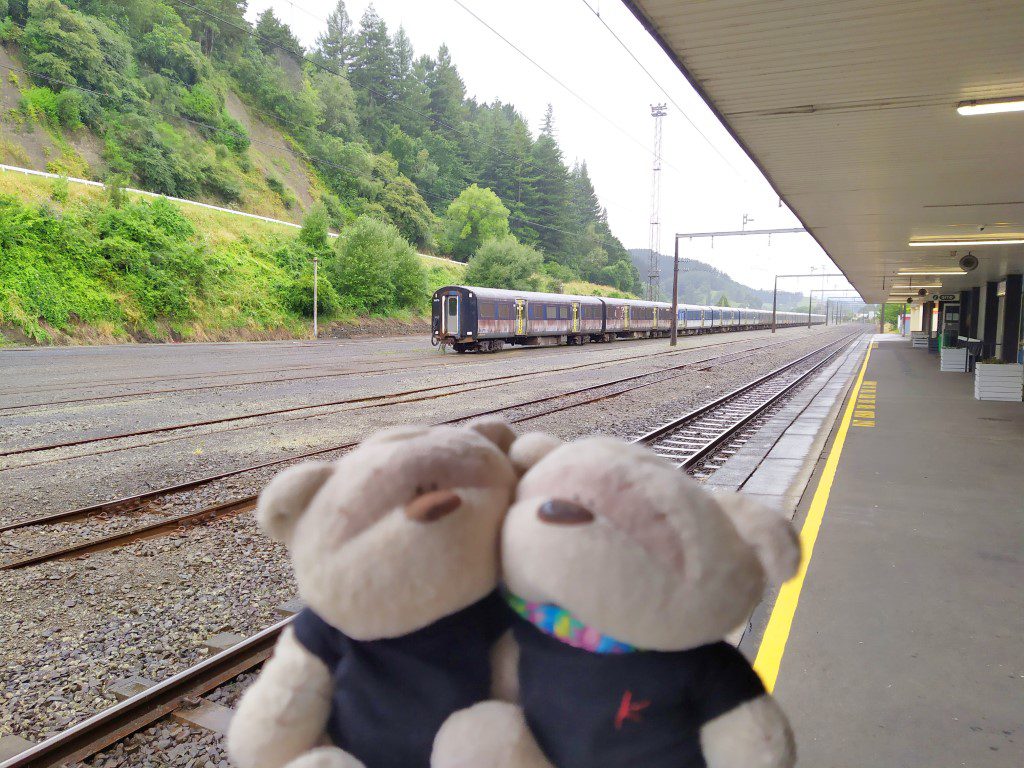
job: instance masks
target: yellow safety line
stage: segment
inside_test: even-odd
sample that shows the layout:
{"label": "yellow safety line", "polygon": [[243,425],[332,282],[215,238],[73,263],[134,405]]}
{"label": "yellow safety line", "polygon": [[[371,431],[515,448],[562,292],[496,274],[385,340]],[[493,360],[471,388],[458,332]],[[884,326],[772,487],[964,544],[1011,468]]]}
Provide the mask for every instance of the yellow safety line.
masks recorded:
{"label": "yellow safety line", "polygon": [[798,573],[781,587],[766,628],[754,664],[754,669],[760,676],[766,689],[770,693],[774,688],[797,606],[838,465],[870,357],[871,351],[870,345],[850,397],[846,410],[811,503],[799,537],[801,545],[802,559]]}

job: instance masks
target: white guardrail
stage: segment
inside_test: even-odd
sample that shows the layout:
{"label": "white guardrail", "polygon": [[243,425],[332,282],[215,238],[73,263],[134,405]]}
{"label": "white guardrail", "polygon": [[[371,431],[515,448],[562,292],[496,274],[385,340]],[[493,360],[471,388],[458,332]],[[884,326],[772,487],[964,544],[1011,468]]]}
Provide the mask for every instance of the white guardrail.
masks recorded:
{"label": "white guardrail", "polygon": [[[135,188],[125,187],[126,192],[157,198],[163,198],[175,202],[262,221],[294,228],[301,228],[300,224],[200,202],[161,194]],[[53,179],[65,178],[68,182],[101,188],[106,187],[104,183],[91,180],[67,176],[15,166],[0,164],[0,171],[19,173]],[[449,263],[462,263],[442,257],[420,253],[419,255],[438,261]],[[338,233],[329,231],[328,237],[339,237]]]}
{"label": "white guardrail", "polygon": [[[126,187],[126,192],[157,198],[162,197],[175,202],[204,208],[216,211],[245,217],[295,228],[301,228],[301,225],[291,222],[258,215],[233,209],[175,197],[134,188]],[[15,166],[0,164],[0,170],[53,179],[64,178],[70,183],[80,184],[95,187],[105,188],[104,183],[91,180],[67,176]],[[329,232],[330,237],[338,237],[337,233]]]}

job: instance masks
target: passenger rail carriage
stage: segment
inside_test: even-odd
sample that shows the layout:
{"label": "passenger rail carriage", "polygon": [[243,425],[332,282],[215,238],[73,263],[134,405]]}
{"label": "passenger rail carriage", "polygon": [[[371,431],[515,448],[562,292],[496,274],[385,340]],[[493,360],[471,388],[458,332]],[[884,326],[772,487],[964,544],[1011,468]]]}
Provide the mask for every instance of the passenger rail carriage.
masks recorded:
{"label": "passenger rail carriage", "polygon": [[[466,286],[444,286],[434,293],[432,303],[432,341],[434,345],[451,345],[457,352],[499,350],[506,344],[534,346],[574,345],[620,339],[665,337],[671,333],[672,309],[669,303],[504,290]],[[769,310],[680,304],[677,310],[677,333],[688,334],[771,328],[772,314]],[[805,326],[808,321],[806,313],[776,312],[776,327]],[[811,315],[811,324],[823,324],[825,315]]]}

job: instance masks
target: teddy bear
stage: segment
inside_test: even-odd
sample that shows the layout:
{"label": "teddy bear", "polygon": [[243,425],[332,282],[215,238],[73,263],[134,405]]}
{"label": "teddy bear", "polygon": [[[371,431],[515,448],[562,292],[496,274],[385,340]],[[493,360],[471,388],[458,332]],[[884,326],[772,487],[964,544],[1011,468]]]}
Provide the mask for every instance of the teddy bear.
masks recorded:
{"label": "teddy bear", "polygon": [[518,645],[519,706],[490,700],[455,714],[445,723],[434,744],[433,768],[546,768],[787,768],[795,763],[795,748],[787,719],[742,654],[722,638],[744,623],[760,600],[767,580],[783,581],[797,572],[800,544],[787,519],[738,494],[712,494],[647,448],[608,437],[591,437],[569,443],[538,433],[521,436],[511,448],[512,460],[523,473],[502,530],[502,566],[508,601],[518,616],[512,632]]}
{"label": "teddy bear", "polygon": [[238,768],[427,768],[435,732],[451,713],[492,696],[491,653],[513,617],[497,592],[500,527],[518,479],[507,453],[515,434],[504,420],[487,419],[460,426],[406,426],[379,431],[334,463],[306,462],[279,473],[258,496],[257,519],[264,532],[288,547],[299,594],[306,606],[282,633],[272,655],[238,705],[227,738],[228,753]]}

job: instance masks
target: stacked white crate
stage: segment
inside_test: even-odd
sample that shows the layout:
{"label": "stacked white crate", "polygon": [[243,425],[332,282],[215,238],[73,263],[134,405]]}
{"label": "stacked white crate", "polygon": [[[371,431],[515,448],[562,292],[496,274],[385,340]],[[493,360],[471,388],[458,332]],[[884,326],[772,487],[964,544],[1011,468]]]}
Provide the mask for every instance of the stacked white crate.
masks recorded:
{"label": "stacked white crate", "polygon": [[912,348],[919,348],[928,349],[928,339],[929,335],[927,332],[919,331],[911,331]]}
{"label": "stacked white crate", "polygon": [[1024,391],[1024,365],[1019,364],[977,363],[975,367],[975,387],[974,394],[976,399],[1021,402]]}
{"label": "stacked white crate", "polygon": [[965,372],[966,368],[967,348],[943,347],[940,353],[940,371],[945,372]]}

